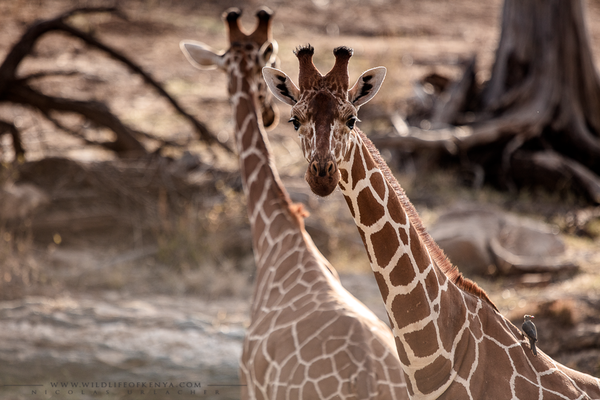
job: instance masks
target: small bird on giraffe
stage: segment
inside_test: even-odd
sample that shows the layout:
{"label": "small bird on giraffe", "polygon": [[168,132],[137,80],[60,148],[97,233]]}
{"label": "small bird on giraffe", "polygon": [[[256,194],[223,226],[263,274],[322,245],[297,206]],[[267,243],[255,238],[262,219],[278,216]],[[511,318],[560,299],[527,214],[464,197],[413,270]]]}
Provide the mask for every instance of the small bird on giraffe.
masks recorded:
{"label": "small bird on giraffe", "polygon": [[529,340],[530,346],[533,354],[537,356],[536,344],[537,340],[537,330],[535,325],[532,320],[535,317],[531,315],[524,315],[524,321],[522,325],[522,330],[525,335]]}

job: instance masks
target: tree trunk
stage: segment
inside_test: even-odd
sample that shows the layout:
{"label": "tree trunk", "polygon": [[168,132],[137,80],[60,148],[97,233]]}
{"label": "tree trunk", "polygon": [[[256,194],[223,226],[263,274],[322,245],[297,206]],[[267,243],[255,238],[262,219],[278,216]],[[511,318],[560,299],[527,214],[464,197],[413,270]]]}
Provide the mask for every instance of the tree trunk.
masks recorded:
{"label": "tree trunk", "polygon": [[[437,142],[429,140],[426,146],[442,149],[454,149],[449,158],[463,166],[468,163],[475,169],[484,171],[486,181],[505,187],[542,185],[551,190],[565,189],[564,179],[558,181],[547,179],[545,168],[564,177],[574,177],[568,183],[575,192],[583,192],[588,201],[599,203],[600,171],[600,79],[593,62],[588,32],[585,21],[583,0],[505,0],[500,41],[490,79],[478,94],[472,95],[472,67],[466,69],[463,79],[453,86],[453,91],[441,94],[430,111],[432,126],[439,122],[457,124],[469,121],[470,134],[464,136],[456,127],[454,133],[441,135]],[[556,152],[561,162],[539,162]],[[537,165],[530,174],[519,171],[525,165]],[[394,140],[399,147],[407,147],[399,142],[407,139],[399,138]],[[528,163],[523,157],[532,157]]]}
{"label": "tree trunk", "polygon": [[522,122],[523,135],[527,138],[543,135],[550,145],[569,157],[575,158],[599,175],[600,168],[600,81],[594,65],[583,10],[583,0],[506,0],[504,6],[501,37],[491,78],[482,95],[481,104],[484,111],[492,112],[497,117],[515,117]]}

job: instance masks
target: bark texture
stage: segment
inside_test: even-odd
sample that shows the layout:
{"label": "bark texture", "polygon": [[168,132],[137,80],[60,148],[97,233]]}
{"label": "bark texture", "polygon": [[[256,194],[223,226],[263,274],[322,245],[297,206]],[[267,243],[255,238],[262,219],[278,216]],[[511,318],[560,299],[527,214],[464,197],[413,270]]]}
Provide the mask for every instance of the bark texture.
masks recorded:
{"label": "bark texture", "polygon": [[413,151],[435,149],[462,165],[483,173],[484,181],[506,188],[528,186],[543,186],[551,190],[571,189],[593,203],[600,203],[600,79],[594,65],[584,14],[584,0],[505,0],[500,41],[490,79],[480,90],[475,84],[474,61],[467,63],[463,77],[435,98],[428,116],[432,129],[427,131],[410,127],[408,136],[378,141],[378,145],[399,147]]}

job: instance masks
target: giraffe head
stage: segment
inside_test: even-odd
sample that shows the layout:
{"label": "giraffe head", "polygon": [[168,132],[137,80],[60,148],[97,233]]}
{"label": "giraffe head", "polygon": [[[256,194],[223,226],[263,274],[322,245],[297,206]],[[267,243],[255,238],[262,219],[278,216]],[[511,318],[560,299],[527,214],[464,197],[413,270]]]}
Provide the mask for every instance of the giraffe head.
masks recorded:
{"label": "giraffe head", "polygon": [[271,94],[267,88],[262,77],[261,71],[264,66],[274,66],[277,62],[277,42],[272,39],[271,26],[272,11],[263,6],[256,14],[258,25],[253,33],[247,34],[242,30],[239,19],[242,14],[241,10],[234,8],[227,10],[223,15],[229,34],[229,49],[222,52],[217,52],[207,45],[201,42],[185,40],[180,43],[180,48],[192,65],[201,69],[211,69],[218,68],[224,70],[229,78],[228,89],[230,97],[234,96],[245,82],[249,82],[253,86],[253,92],[257,94],[257,99],[265,128],[274,128],[278,121],[278,112],[273,103]]}
{"label": "giraffe head", "polygon": [[292,106],[290,121],[299,135],[303,154],[309,164],[305,177],[313,192],[320,196],[326,196],[333,192],[340,179],[338,165],[344,158],[349,148],[349,139],[351,135],[356,135],[355,124],[358,120],[357,114],[359,107],[374,97],[383,82],[386,72],[384,67],[373,68],[364,72],[353,86],[349,88],[348,62],[353,53],[352,49],[341,47],[334,49],[335,63],[333,67],[326,75],[322,75],[314,65],[312,59],[314,48],[308,45],[294,51],[299,61],[299,87],[283,72],[274,68],[264,67],[263,74],[268,86],[279,100]]}

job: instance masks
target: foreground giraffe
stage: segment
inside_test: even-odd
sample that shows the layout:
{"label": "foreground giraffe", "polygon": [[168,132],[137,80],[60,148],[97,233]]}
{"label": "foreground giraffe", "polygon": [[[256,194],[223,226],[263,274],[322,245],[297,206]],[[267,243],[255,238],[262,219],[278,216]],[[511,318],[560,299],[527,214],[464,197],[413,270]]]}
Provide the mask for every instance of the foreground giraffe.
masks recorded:
{"label": "foreground giraffe", "polygon": [[283,71],[266,67],[262,70],[268,86],[278,99],[292,106],[290,121],[299,135],[303,153],[309,163],[306,179],[315,194],[327,196],[339,185],[349,207],[365,246],[391,322],[411,398],[426,399],[600,399],[600,380],[558,364],[540,350],[535,357],[520,330],[502,316],[483,290],[460,274],[426,232],[414,208],[374,146],[356,126],[358,108],[374,97],[383,82],[386,71],[382,66],[364,72],[353,87],[349,89],[348,63],[352,53],[351,49],[340,47],[334,50],[336,61],[331,71],[323,77],[312,62],[314,49],[310,45],[296,49],[300,67],[298,88]]}
{"label": "foreground giraffe", "polygon": [[304,228],[302,207],[291,202],[274,166],[263,124],[265,114],[269,126],[276,123],[268,91],[261,74],[261,68],[275,59],[276,43],[271,38],[270,26],[271,14],[266,8],[256,13],[260,24],[250,36],[242,32],[239,24],[240,10],[232,9],[224,15],[229,31],[230,49],[219,55],[199,42],[183,41],[180,46],[192,64],[202,68],[219,67],[227,73],[229,94],[233,107],[236,129],[235,137],[252,231],[254,254],[257,267],[251,310],[251,322],[244,341],[241,370],[242,399],[408,399],[406,386],[390,329],[369,310],[342,287],[334,269],[319,252]]}

